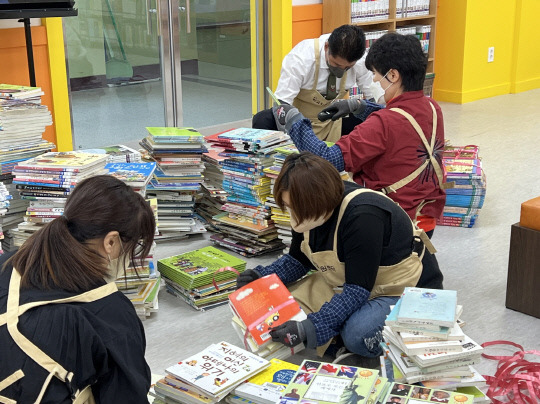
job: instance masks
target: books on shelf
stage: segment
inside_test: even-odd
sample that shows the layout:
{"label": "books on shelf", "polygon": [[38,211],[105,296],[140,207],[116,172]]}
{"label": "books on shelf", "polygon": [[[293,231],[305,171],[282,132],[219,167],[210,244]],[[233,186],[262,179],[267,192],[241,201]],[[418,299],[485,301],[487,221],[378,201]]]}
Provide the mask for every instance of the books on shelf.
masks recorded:
{"label": "books on shelf", "polygon": [[[223,398],[242,382],[262,371],[271,365],[269,361],[243,349],[223,341],[212,345],[166,369],[170,382],[179,386],[186,385],[190,389],[202,395],[211,402],[216,402]],[[178,392],[178,398],[183,393]]]}
{"label": "books on shelf", "polygon": [[342,403],[351,402],[361,404],[366,403],[379,376],[378,370],[355,367],[310,360],[304,360],[281,396],[280,404],[304,403],[321,404]]}

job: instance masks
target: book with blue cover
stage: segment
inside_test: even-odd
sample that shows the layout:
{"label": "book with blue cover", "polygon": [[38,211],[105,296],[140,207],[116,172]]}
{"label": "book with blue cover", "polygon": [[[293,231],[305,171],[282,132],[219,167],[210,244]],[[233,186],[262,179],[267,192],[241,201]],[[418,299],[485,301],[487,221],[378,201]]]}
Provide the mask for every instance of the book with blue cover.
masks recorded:
{"label": "book with blue cover", "polygon": [[109,170],[109,174],[119,179],[128,185],[134,187],[143,187],[149,182],[156,168],[156,162],[150,163],[109,163],[105,165],[105,169]]}
{"label": "book with blue cover", "polygon": [[422,324],[427,324],[436,325],[444,327],[453,327],[456,320],[457,294],[456,290],[448,290],[432,289],[412,287],[406,287],[401,298],[401,303],[397,317],[397,321],[401,323]]}

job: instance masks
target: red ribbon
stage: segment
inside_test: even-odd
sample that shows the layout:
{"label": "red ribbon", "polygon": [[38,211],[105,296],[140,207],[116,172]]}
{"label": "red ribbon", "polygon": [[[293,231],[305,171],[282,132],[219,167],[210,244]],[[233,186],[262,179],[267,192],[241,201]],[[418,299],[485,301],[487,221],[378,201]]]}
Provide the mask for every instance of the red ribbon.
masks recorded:
{"label": "red ribbon", "polygon": [[[488,359],[499,361],[496,372],[494,376],[488,376],[484,375],[489,388],[486,394],[495,404],[512,403],[525,404],[534,404],[540,402],[540,362],[531,362],[523,358],[528,354],[540,356],[540,351],[536,350],[525,351],[522,346],[510,341],[499,340],[483,343],[482,347],[486,347],[494,345],[509,345],[520,349],[510,356],[502,356],[490,355],[483,353],[482,356]],[[506,397],[510,401],[501,401],[494,397]]]}
{"label": "red ribbon", "polygon": [[224,268],[219,268],[218,270],[214,272],[212,279],[213,286],[214,286],[217,291],[219,291],[220,290],[215,280],[215,275],[218,273],[227,271],[231,271],[239,275],[239,273],[235,268],[231,267],[222,267]]}

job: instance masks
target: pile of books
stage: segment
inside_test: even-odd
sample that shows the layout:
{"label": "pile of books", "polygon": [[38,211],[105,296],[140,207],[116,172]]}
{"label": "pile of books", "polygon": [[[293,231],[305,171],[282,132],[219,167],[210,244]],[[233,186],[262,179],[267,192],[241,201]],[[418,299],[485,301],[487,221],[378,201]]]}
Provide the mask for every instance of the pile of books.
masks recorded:
{"label": "pile of books", "polygon": [[211,345],[199,352],[167,368],[165,377],[157,381],[150,393],[155,397],[154,403],[162,402],[171,403],[216,403],[233,391],[237,386],[270,366],[269,361],[243,349],[225,342],[220,342]]}
{"label": "pile of books", "polygon": [[47,106],[41,104],[41,97],[43,93],[40,88],[6,84],[0,84],[0,175],[9,174],[17,163],[31,158],[51,150],[56,146],[52,143],[41,138],[47,126],[52,125],[52,118]]}
{"label": "pile of books", "polygon": [[151,179],[156,168],[156,162],[150,162],[146,163],[138,162],[131,163],[123,162],[106,163],[105,168],[110,175],[124,182],[144,197],[146,194],[146,187]]}
{"label": "pile of books", "polygon": [[471,366],[479,361],[483,348],[464,333],[458,323],[458,319],[463,307],[457,305],[457,291],[407,287],[387,318],[383,334],[386,343],[383,347],[393,364],[394,381],[408,383],[422,382],[428,388],[431,381],[437,382],[440,388],[453,388],[471,385],[479,386],[485,383],[484,378]]}
{"label": "pile of books", "polygon": [[149,158],[157,163],[153,178],[147,186],[147,196],[156,198],[158,203],[159,229],[159,235],[155,237],[157,241],[175,238],[184,238],[189,235],[201,233],[206,231],[201,222],[194,218],[195,195],[200,191],[203,175],[202,153],[206,152],[203,136],[193,128],[157,127],[147,127],[148,135],[140,143],[147,153]]}
{"label": "pile of books", "polygon": [[392,382],[388,387],[386,393],[379,402],[384,403],[410,404],[431,403],[437,402],[442,403],[469,404],[478,403],[481,401],[477,401],[476,396],[470,393],[470,391],[453,391],[443,390],[440,388],[431,388],[397,382]]}
{"label": "pile of books", "polygon": [[[210,246],[196,250],[158,260],[158,270],[161,274],[165,282],[167,292],[178,297],[197,310],[203,311],[226,304],[229,296],[236,287],[236,276],[245,270],[246,262],[214,247]],[[221,268],[229,268],[224,270]]]}
{"label": "pile of books", "polygon": [[209,145],[207,152],[204,153],[202,158],[205,166],[204,175],[204,180],[202,184],[202,193],[199,194],[196,201],[196,212],[203,222],[208,230],[217,232],[218,228],[215,225],[215,220],[212,218],[222,213],[221,207],[226,203],[227,193],[222,187],[223,179],[223,173],[221,165],[226,158],[219,154],[225,150],[221,148]]}
{"label": "pile of books", "polygon": [[447,175],[447,182],[454,182],[455,186],[446,190],[447,197],[442,217],[438,220],[438,224],[443,225],[465,227],[471,227],[475,224],[478,214],[484,203],[486,191],[486,177],[482,168],[482,161],[478,154],[478,147],[471,145],[462,147],[446,146],[443,153],[443,162]]}
{"label": "pile of books", "polygon": [[[6,215],[9,205],[10,201],[13,197],[10,195],[8,190],[3,182],[0,182],[0,217],[2,217]],[[0,224],[0,240],[4,240],[4,234],[1,222]],[[3,254],[2,245],[0,241],[0,254]]]}
{"label": "pile of books", "polygon": [[142,262],[138,261],[136,266],[134,262],[131,262],[125,273],[115,281],[118,288],[132,302],[139,317],[143,320],[158,310],[158,294],[160,286],[161,278],[155,267],[154,259],[155,249],[155,242],[154,242],[148,256]]}
{"label": "pile of books", "polygon": [[271,358],[284,359],[305,348],[304,344],[300,344],[292,349],[287,347],[280,343],[272,342],[269,329],[280,325],[290,320],[301,321],[308,318],[288,290],[276,274],[272,274],[260,278],[237,290],[229,296],[229,306],[233,314],[232,325],[242,340],[245,348],[265,358]]}
{"label": "pile of books", "polygon": [[15,239],[15,245],[20,246],[33,233],[41,228],[44,224],[52,221],[63,214],[67,198],[78,183],[87,178],[108,172],[104,168],[107,157],[106,155],[77,152],[50,152],[20,163],[14,167],[13,172],[14,177],[13,182],[19,191],[22,200],[28,203],[23,223],[18,226],[17,230],[12,230]]}
{"label": "pile of books", "polygon": [[270,210],[263,204],[270,193],[271,180],[264,174],[264,169],[271,166],[273,162],[272,154],[276,148],[292,143],[290,139],[284,132],[247,128],[240,128],[210,136],[205,138],[215,146],[225,149],[220,155],[226,158],[220,163],[223,174],[222,188],[227,192],[227,203],[220,208],[226,212],[213,217],[220,234],[211,235],[212,240],[217,244],[249,257],[263,254],[283,248],[283,244],[279,240],[276,226],[270,218]]}

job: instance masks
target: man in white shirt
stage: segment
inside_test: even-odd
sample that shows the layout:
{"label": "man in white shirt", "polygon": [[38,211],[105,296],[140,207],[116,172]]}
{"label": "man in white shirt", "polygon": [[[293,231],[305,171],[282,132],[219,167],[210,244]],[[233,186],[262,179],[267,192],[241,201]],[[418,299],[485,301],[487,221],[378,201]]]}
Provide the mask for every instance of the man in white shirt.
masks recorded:
{"label": "man in white shirt", "polygon": [[[350,89],[356,84],[368,100],[378,101],[383,95],[373,84],[373,73],[365,68],[365,37],[361,28],[353,25],[344,25],[337,28],[330,34],[324,34],[318,38],[304,40],[297,44],[285,57],[282,63],[281,74],[275,94],[280,101],[296,106],[305,117],[311,120],[314,131],[320,139],[335,142],[343,135],[349,133],[361,120],[353,116],[341,120],[321,122],[316,116],[334,100],[346,98]],[[277,129],[272,111],[268,109],[257,113],[253,119],[253,128]]]}

